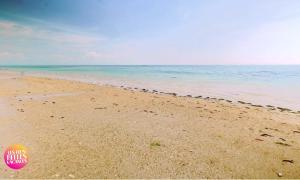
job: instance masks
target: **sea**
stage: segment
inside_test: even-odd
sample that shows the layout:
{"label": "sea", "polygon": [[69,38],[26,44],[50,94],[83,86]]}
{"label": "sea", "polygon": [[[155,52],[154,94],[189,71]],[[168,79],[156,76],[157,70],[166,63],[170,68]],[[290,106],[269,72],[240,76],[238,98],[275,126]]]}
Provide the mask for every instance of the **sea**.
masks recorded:
{"label": "sea", "polygon": [[21,76],[25,74],[28,75],[58,78],[61,79],[74,80],[103,85],[119,86],[152,90],[169,93],[176,93],[183,96],[187,95],[226,99],[234,101],[242,101],[260,105],[270,105],[280,107],[288,108],[296,111],[300,110],[300,65],[52,65],[42,66],[0,66],[0,70],[17,71]]}

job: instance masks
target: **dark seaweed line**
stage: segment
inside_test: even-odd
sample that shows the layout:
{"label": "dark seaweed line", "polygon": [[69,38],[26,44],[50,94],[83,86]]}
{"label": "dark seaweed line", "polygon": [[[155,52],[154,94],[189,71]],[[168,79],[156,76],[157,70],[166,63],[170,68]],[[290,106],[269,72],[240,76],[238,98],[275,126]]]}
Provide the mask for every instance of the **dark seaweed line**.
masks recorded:
{"label": "dark seaweed line", "polygon": [[[197,98],[207,100],[212,100],[225,101],[229,103],[235,103],[231,100],[230,100],[222,98],[216,98],[207,96],[207,97],[202,96],[198,96],[186,95],[182,96],[175,93],[166,92],[154,90],[149,90],[149,89],[133,87],[117,86],[112,86],[121,88],[125,90],[133,90],[147,93],[160,94],[172,95],[173,96],[180,97]],[[272,106],[273,105],[260,105],[254,104],[247,102],[241,101],[237,101],[237,103],[254,107],[261,108],[266,108],[270,110],[278,110],[282,112],[288,112],[296,114],[300,114],[300,111],[294,111],[288,108]],[[109,86],[111,86],[110,84]]]}

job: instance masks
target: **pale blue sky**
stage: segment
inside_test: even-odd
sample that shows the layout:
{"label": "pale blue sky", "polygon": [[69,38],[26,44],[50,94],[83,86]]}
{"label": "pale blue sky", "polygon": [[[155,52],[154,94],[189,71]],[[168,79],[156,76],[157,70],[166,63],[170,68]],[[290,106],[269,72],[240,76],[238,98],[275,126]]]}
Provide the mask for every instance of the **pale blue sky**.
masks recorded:
{"label": "pale blue sky", "polygon": [[166,0],[5,0],[0,0],[0,64],[300,64],[300,1],[296,0]]}

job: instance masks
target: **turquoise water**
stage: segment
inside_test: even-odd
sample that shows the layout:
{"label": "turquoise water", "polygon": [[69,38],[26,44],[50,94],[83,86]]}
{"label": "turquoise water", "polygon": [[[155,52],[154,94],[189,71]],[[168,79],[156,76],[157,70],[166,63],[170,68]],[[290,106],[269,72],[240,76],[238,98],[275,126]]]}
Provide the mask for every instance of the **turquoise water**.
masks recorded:
{"label": "turquoise water", "polygon": [[216,66],[149,66],[131,66],[127,65],[111,66],[98,66],[2,66],[0,69],[5,69],[25,72],[30,74],[47,75],[63,78],[80,80],[103,84],[109,84],[119,86],[126,86],[153,89],[163,91],[174,92],[183,95],[198,95],[225,98],[235,100],[241,100],[264,105],[269,104],[291,108],[300,110],[300,65],[280,66],[282,65],[266,66],[224,66],[220,65]]}

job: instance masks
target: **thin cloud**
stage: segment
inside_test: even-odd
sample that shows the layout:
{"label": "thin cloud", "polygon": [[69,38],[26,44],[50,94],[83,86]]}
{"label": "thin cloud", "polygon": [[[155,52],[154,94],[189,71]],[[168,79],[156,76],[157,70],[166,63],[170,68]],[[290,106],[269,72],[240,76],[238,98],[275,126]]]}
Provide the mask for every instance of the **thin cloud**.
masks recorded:
{"label": "thin cloud", "polygon": [[22,59],[24,58],[24,54],[16,52],[0,52],[0,60],[13,59]]}
{"label": "thin cloud", "polygon": [[91,45],[101,40],[103,40],[103,38],[94,37],[90,36],[72,33],[64,32],[57,32],[46,30],[40,28],[27,26],[13,22],[5,21],[0,21],[0,35],[7,38],[14,38],[31,39],[35,39],[49,41],[60,43],[76,43],[82,45]]}

